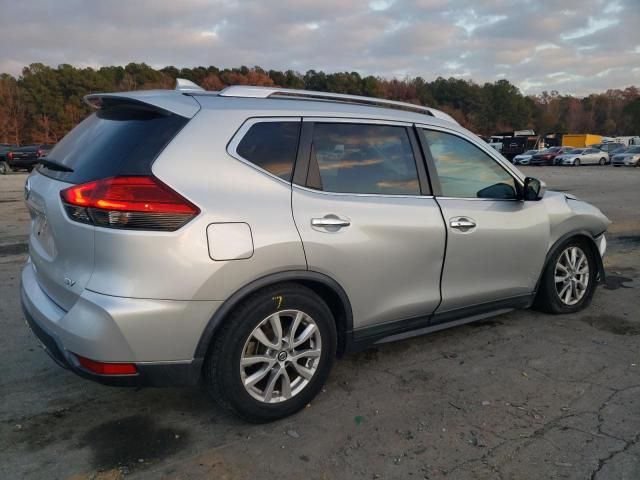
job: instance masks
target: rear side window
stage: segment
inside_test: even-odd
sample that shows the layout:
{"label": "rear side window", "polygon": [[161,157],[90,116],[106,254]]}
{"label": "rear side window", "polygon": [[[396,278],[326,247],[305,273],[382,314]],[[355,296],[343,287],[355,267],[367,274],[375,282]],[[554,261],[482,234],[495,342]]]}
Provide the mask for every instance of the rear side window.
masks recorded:
{"label": "rear side window", "polygon": [[236,153],[244,159],[280,178],[287,181],[291,181],[293,167],[297,152],[300,129],[300,121],[263,121],[251,126],[236,148]]}
{"label": "rear side window", "polygon": [[405,195],[420,195],[420,188],[415,160],[408,133],[404,127],[369,124],[325,123],[316,123],[314,126],[309,178],[313,179],[308,185],[327,192],[348,193]]}
{"label": "rear side window", "polygon": [[81,183],[121,175],[144,175],[150,173],[152,162],[189,120],[184,117],[136,106],[124,105],[110,107],[99,110],[85,119],[68,134],[48,153],[47,158],[70,168],[74,172],[62,172],[40,167],[42,173],[51,177],[73,183]]}

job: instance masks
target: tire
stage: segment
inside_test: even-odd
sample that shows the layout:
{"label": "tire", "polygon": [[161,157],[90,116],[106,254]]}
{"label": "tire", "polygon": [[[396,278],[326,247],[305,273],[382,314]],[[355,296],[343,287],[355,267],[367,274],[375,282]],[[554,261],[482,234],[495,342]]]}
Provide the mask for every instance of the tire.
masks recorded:
{"label": "tire", "polygon": [[[207,389],[216,401],[246,421],[257,423],[268,422],[288,416],[307,406],[320,391],[328,376],[336,355],[337,337],[335,322],[331,311],[323,300],[310,289],[293,283],[288,283],[266,288],[246,298],[227,318],[223,327],[215,336],[204,363],[204,378]],[[294,336],[302,341],[303,333],[310,329],[313,333],[303,344],[289,347],[290,331],[297,318],[301,318]],[[282,346],[270,349],[266,345],[277,343],[277,332],[274,323],[281,324]],[[319,358],[314,355],[292,360],[292,353],[319,351]],[[270,361],[258,361],[241,367],[241,359],[250,362],[259,357]],[[252,377],[259,378],[253,386],[245,387],[245,382]],[[261,335],[262,341],[253,335]],[[274,316],[278,312],[279,322]]]}
{"label": "tire", "polygon": [[606,160],[605,158],[601,158],[599,161],[600,166],[601,165],[605,165],[606,164]]}
{"label": "tire", "polygon": [[580,159],[575,159],[574,162],[574,166],[579,167],[581,164]]}
{"label": "tire", "polygon": [[[565,314],[577,312],[587,307],[591,302],[596,288],[598,273],[598,265],[594,256],[594,249],[586,240],[575,238],[566,241],[549,260],[542,275],[537,295],[534,304],[534,309],[553,314]],[[567,260],[571,263],[571,252],[576,248],[577,258],[581,258],[580,253],[584,255],[588,271],[580,276],[579,272],[585,270],[584,262],[578,263],[579,268],[573,268],[575,281],[571,279],[573,274],[570,267],[566,275],[570,280],[556,283],[556,272],[559,277],[564,276],[564,271],[557,265],[567,265]],[[572,298],[568,302],[566,292],[567,284],[570,291],[569,296],[573,297],[576,291],[576,298]],[[586,288],[578,288],[580,283],[584,284]]]}
{"label": "tire", "polygon": [[2,161],[0,163],[0,174],[3,175],[7,175],[9,172],[10,168],[8,164],[6,162]]}

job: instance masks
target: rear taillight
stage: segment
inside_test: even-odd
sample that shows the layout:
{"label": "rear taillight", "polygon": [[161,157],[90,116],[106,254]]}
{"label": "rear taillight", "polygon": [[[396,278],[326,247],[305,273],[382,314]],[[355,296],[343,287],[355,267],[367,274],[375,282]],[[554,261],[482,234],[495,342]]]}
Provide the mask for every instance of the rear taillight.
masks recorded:
{"label": "rear taillight", "polygon": [[45,154],[46,153],[42,150],[37,150],[37,158],[40,158],[44,156]]}
{"label": "rear taillight", "polygon": [[146,176],[128,176],[108,178],[74,186],[61,191],[61,197],[67,213],[72,220],[102,227],[143,230],[174,231],[181,227],[197,215],[200,211],[197,207],[154,177]]}
{"label": "rear taillight", "polygon": [[7,155],[9,160],[12,160],[13,158],[13,152],[8,152],[8,154]]}

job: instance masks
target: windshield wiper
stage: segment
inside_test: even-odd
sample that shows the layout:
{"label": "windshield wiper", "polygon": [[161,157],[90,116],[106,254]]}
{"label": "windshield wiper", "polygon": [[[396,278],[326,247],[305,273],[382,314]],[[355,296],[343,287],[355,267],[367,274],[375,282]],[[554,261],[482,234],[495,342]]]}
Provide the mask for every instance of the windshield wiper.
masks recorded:
{"label": "windshield wiper", "polygon": [[38,163],[42,164],[45,167],[51,170],[66,172],[73,172],[73,169],[55,160],[46,158],[38,159]]}

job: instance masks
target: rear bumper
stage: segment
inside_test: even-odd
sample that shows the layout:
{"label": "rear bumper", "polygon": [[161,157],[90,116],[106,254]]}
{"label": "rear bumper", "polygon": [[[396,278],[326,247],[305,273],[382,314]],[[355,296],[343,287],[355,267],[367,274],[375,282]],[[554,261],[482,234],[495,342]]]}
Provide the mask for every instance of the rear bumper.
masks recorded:
{"label": "rear bumper", "polygon": [[[219,302],[180,302],[112,297],[87,291],[81,295],[75,305],[67,312],[56,305],[38,285],[32,263],[28,262],[23,269],[21,281],[21,302],[27,324],[47,353],[61,366],[81,376],[104,384],[123,386],[158,386],[195,385],[199,380],[203,360],[192,357],[203,329],[213,312],[207,312],[207,307],[216,307]],[[75,354],[102,362],[120,362],[135,363],[138,373],[134,375],[101,375],[82,368]],[[200,318],[192,316],[200,310]]]}

